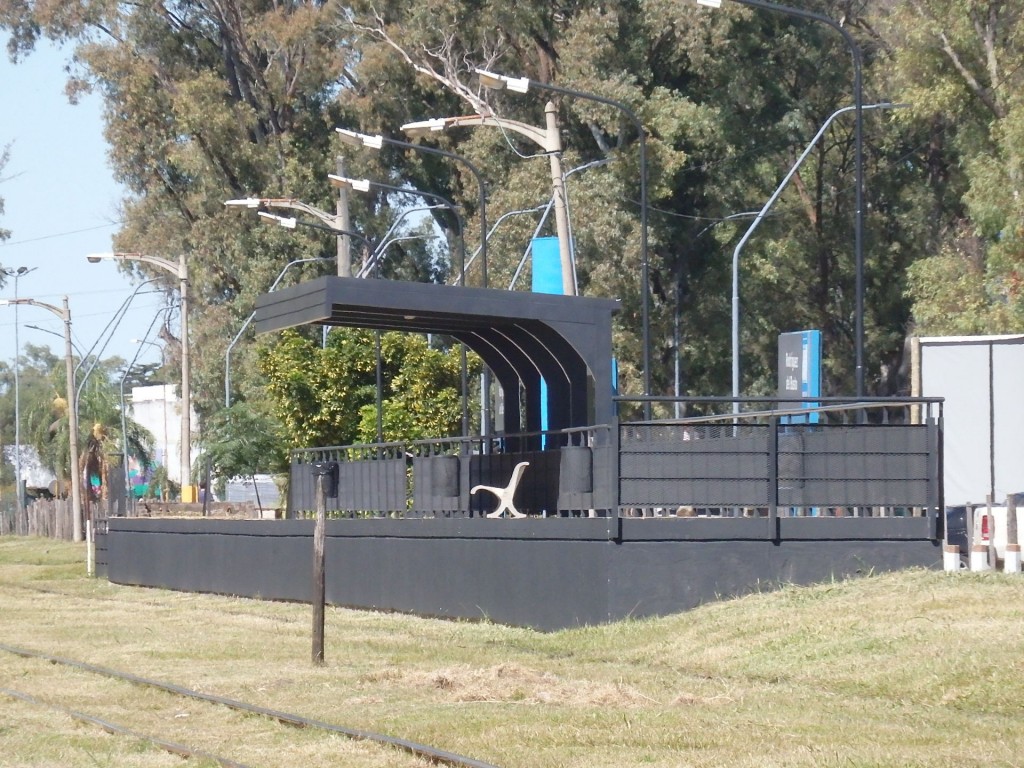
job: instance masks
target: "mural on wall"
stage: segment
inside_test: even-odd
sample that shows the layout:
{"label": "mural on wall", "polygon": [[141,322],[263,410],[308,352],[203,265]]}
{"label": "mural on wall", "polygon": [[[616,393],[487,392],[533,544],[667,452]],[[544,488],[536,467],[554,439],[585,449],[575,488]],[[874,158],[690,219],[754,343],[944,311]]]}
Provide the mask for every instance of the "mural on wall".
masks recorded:
{"label": "mural on wall", "polygon": [[[161,466],[154,464],[142,465],[137,457],[130,456],[128,467],[128,485],[132,498],[137,499],[162,497],[162,487],[159,479]],[[98,473],[93,469],[89,474],[89,481],[88,488],[91,499],[95,501],[108,497],[104,487],[105,483],[102,474]],[[107,475],[117,468],[107,465],[106,470]]]}

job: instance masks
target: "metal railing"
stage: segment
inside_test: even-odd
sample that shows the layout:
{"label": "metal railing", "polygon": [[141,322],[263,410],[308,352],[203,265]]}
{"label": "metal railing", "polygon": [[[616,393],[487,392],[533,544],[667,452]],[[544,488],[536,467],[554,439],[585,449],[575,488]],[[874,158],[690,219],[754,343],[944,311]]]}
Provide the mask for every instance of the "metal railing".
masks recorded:
{"label": "metal railing", "polygon": [[[505,486],[516,464],[526,460],[530,464],[516,494],[517,508],[530,514],[542,516],[578,514],[593,509],[595,452],[601,458],[601,466],[611,466],[610,426],[599,426],[558,431],[431,439],[413,441],[303,449],[292,453],[289,489],[289,512],[303,516],[315,508],[313,465],[324,462],[338,463],[337,495],[327,497],[327,508],[333,517],[365,518],[482,517],[494,508],[493,499],[486,494],[471,494],[471,489],[478,485]],[[598,486],[607,492],[612,487],[606,472]],[[604,505],[610,509],[613,505],[609,499]]]}
{"label": "metal railing", "polygon": [[[733,398],[699,398],[684,400],[686,418],[619,422],[619,511],[626,516],[864,516],[893,516],[937,514],[942,498],[940,467],[942,399],[857,399],[823,398],[780,401],[768,397],[744,400],[738,413],[733,411]],[[638,401],[675,406],[675,398],[642,398],[623,404],[636,409]]]}
{"label": "metal railing", "polygon": [[[364,518],[483,517],[495,507],[489,494],[470,492],[477,485],[505,486],[517,462],[530,462],[516,495],[516,508],[532,516],[811,517],[891,517],[937,515],[941,505],[941,399],[859,399],[817,398],[813,402],[752,398],[736,413],[730,398],[684,399],[686,418],[637,420],[557,432],[464,437],[298,450],[292,456],[289,511],[300,516],[315,509],[313,463],[338,462],[338,486],[327,507],[333,517]],[[636,405],[676,405],[674,398],[621,398],[622,411]]]}

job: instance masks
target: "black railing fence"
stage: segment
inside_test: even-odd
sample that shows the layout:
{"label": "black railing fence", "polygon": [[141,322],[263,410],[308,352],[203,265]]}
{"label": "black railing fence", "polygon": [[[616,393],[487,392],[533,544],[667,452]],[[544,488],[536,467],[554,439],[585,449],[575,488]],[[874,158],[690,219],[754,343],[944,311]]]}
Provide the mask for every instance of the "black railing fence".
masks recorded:
{"label": "black railing fence", "polygon": [[300,516],[316,508],[312,464],[327,461],[339,463],[337,494],[326,501],[334,517],[482,517],[497,507],[494,494],[470,491],[478,485],[505,487],[518,463],[529,462],[515,493],[515,508],[531,516],[775,517],[780,516],[936,516],[941,506],[941,401],[936,399],[816,399],[812,401],[753,398],[737,401],[727,398],[619,398],[619,414],[632,416],[650,410],[654,418],[621,419],[615,424],[553,432],[457,438],[299,450],[293,453],[288,510]]}
{"label": "black railing fence", "polygon": [[315,486],[311,465],[323,462],[338,462],[337,495],[327,498],[327,507],[334,517],[482,517],[496,508],[494,495],[484,492],[470,493],[475,486],[506,487],[518,462],[529,462],[515,493],[515,506],[522,513],[542,516],[590,514],[598,501],[607,509],[612,508],[612,481],[607,472],[594,482],[595,453],[600,467],[612,465],[611,427],[601,426],[560,431],[439,439],[297,450],[292,455],[289,489],[289,511],[301,515],[315,508]]}
{"label": "black railing fence", "polygon": [[[738,403],[725,398],[706,398],[686,401],[686,413],[701,412],[707,415],[619,424],[619,507],[626,515],[731,516],[900,516],[936,513],[941,505],[941,400],[932,399],[850,401],[822,397],[812,402],[757,399]],[[658,406],[675,406],[675,401],[649,397]]]}

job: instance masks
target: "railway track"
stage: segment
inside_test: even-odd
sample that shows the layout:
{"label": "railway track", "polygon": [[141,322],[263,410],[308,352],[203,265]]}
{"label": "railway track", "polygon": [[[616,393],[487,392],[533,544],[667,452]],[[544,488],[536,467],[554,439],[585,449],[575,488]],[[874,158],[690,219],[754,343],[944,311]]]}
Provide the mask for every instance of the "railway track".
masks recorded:
{"label": "railway track", "polygon": [[[492,764],[409,740],[363,730],[359,730],[307,718],[297,714],[267,708],[242,701],[193,690],[179,685],[145,678],[126,672],[0,643],[0,651],[26,659],[36,660],[162,692],[173,697],[201,702],[261,717],[298,728],[316,730],[401,751],[438,765],[452,766],[456,768],[498,768]],[[30,694],[0,687],[0,694],[30,706],[45,707],[67,715],[78,721],[96,726],[110,733],[122,735],[147,742],[174,754],[213,761],[227,768],[248,768],[245,764],[186,745],[164,739],[158,735],[139,732],[122,723],[118,723],[36,698]]]}

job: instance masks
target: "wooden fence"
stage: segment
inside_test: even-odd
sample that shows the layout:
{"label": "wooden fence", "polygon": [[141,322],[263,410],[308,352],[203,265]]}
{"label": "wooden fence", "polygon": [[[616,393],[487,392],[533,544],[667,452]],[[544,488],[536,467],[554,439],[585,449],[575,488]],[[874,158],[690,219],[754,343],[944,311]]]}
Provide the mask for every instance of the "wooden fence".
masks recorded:
{"label": "wooden fence", "polygon": [[[20,513],[11,505],[0,508],[0,535],[35,536],[73,541],[73,523],[70,500],[62,499],[48,500],[36,500],[28,504]],[[203,504],[186,504],[157,502],[139,503],[130,512],[129,517],[204,517]],[[213,502],[205,509],[206,517],[222,519],[250,519],[258,517],[253,502]],[[94,504],[92,512],[99,519],[108,517],[103,504]]]}
{"label": "wooden fence", "polygon": [[52,500],[38,500],[26,505],[20,514],[15,508],[4,509],[0,514],[0,535],[35,536],[73,541],[73,521],[70,499],[54,499]]}

